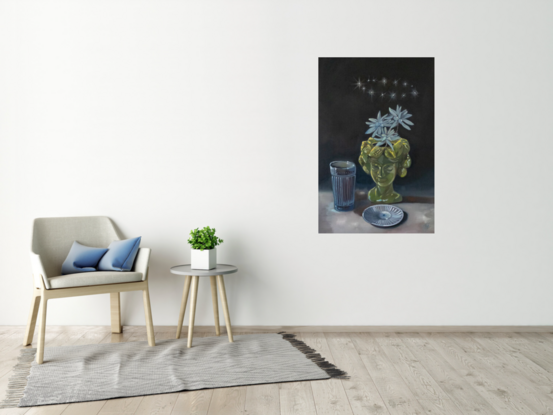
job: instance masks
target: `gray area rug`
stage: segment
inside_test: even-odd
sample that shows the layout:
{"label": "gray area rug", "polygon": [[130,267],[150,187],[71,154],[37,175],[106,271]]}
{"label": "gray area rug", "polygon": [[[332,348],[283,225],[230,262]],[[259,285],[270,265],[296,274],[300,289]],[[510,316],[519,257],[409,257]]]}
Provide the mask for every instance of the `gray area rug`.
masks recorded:
{"label": "gray area rug", "polygon": [[195,338],[193,348],[187,349],[185,339],[159,341],[155,347],[149,347],[147,342],[134,342],[45,348],[44,363],[38,366],[34,360],[36,349],[23,349],[9,384],[7,397],[0,407],[22,407],[101,400],[193,390],[258,384],[338,378],[347,378],[347,374],[328,362],[314,350],[291,334],[271,334],[239,335],[234,337],[235,343],[229,343],[226,337],[213,337]]}

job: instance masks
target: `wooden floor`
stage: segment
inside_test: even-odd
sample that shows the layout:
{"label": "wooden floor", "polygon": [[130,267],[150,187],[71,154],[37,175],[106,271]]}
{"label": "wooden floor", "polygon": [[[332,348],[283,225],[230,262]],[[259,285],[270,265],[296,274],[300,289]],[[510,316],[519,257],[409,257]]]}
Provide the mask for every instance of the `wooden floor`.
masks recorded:
{"label": "wooden floor", "polygon": [[[75,404],[28,408],[0,409],[0,414],[89,415],[128,414],[277,415],[398,414],[553,414],[553,333],[297,333],[300,338],[342,369],[351,374],[351,380],[334,380],[263,385],[196,391]],[[69,327],[47,327],[46,347],[130,341],[146,341],[146,329],[139,327],[125,327],[123,334],[111,335],[109,327],[73,326]],[[0,326],[0,401],[4,396],[7,383],[20,350],[24,331],[23,327]],[[173,338],[176,329],[166,327],[156,333],[156,340]],[[214,335],[199,332],[198,336]]]}

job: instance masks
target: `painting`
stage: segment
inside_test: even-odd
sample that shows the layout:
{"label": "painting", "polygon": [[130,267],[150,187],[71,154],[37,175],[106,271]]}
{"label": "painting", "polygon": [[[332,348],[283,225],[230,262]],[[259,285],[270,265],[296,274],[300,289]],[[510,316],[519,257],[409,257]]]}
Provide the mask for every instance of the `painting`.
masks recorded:
{"label": "painting", "polygon": [[319,58],[319,233],[434,233],[434,62],[434,58]]}

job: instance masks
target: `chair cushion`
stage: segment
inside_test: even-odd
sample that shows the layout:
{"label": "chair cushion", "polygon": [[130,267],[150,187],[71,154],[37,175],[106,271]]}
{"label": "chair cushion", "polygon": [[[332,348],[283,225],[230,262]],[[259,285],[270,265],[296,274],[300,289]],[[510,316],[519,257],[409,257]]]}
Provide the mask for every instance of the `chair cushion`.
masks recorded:
{"label": "chair cushion", "polygon": [[98,271],[96,272],[89,272],[64,275],[48,278],[51,290],[52,289],[98,285],[122,283],[142,281],[143,277],[142,272],[108,272]]}
{"label": "chair cushion", "polygon": [[62,265],[61,271],[62,275],[86,272],[94,272],[98,263],[102,257],[109,250],[105,248],[95,248],[83,245],[76,241],[74,241],[68,255]]}
{"label": "chair cushion", "polygon": [[102,257],[98,264],[97,269],[100,271],[129,271],[131,270],[139,248],[141,237],[136,238],[114,241],[108,246],[108,252]]}

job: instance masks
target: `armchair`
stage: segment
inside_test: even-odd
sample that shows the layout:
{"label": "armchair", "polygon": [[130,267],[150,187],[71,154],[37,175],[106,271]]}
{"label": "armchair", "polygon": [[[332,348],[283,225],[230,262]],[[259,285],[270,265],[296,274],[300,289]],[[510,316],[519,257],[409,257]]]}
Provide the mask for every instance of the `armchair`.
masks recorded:
{"label": "armchair", "polygon": [[39,218],[34,220],[32,237],[31,262],[34,279],[31,308],[23,345],[31,345],[40,308],[40,324],[36,360],[39,365],[43,363],[47,307],[47,303],[50,299],[110,293],[111,319],[111,328],[113,333],[121,333],[120,292],[142,290],[145,313],[148,342],[150,346],[155,346],[155,341],[149,295],[148,272],[150,249],[140,247],[131,272],[108,272],[100,271],[61,275],[61,266],[75,240],[85,245],[93,247],[106,247],[114,240],[122,240],[123,238],[109,217],[91,217]]}

